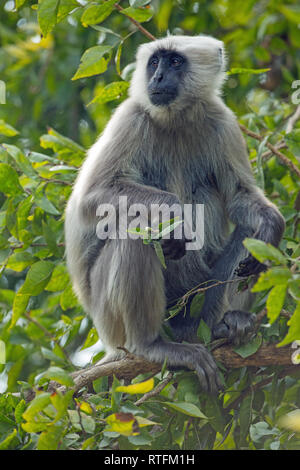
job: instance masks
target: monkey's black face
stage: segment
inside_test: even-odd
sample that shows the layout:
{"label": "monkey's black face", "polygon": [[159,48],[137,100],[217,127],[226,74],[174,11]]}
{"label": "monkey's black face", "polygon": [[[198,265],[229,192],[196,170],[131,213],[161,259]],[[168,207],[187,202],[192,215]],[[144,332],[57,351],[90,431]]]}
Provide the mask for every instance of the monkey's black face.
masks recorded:
{"label": "monkey's black face", "polygon": [[150,58],[147,67],[148,88],[148,92],[151,103],[158,106],[166,106],[176,99],[178,95],[180,84],[183,80],[183,76],[187,68],[187,59],[175,51],[165,50],[162,49],[155,52]]}

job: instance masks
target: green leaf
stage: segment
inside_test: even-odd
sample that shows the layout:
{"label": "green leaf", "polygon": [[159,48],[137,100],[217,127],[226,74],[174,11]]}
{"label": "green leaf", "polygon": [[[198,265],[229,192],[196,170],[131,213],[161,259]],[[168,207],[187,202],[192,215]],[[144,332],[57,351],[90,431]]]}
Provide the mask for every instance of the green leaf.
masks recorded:
{"label": "green leaf", "polygon": [[99,337],[97,331],[95,327],[94,327],[92,328],[91,328],[83,345],[81,349],[82,350],[86,349],[95,344],[99,339]]}
{"label": "green leaf", "polygon": [[88,105],[95,103],[104,103],[109,102],[113,100],[118,99],[126,92],[129,86],[129,83],[124,81],[121,81],[117,82],[113,82],[106,86],[100,91]]}
{"label": "green leaf", "polygon": [[43,35],[46,37],[52,30],[56,24],[58,11],[60,0],[39,0],[38,9],[38,21]]}
{"label": "green leaf", "polygon": [[264,272],[262,272],[256,284],[252,287],[252,292],[259,292],[270,288],[277,285],[286,285],[289,280],[293,276],[288,268],[278,267],[274,267]]}
{"label": "green leaf", "polygon": [[5,144],[3,144],[3,146],[11,157],[14,159],[19,168],[24,174],[30,178],[33,178],[37,176],[37,175],[31,164],[31,163],[27,157],[21,152],[19,148],[13,145]]}
{"label": "green leaf", "polygon": [[96,443],[96,442],[94,437],[91,437],[87,439],[82,443],[81,450],[90,450]]}
{"label": "green leaf", "polygon": [[183,220],[179,220],[178,221],[179,217],[175,217],[175,218],[160,224],[159,228],[160,230],[158,235],[157,236],[157,237],[162,238],[174,231],[177,227],[183,224]]}
{"label": "green leaf", "polygon": [[300,339],[300,302],[298,302],[295,310],[290,320],[288,321],[289,329],[288,333],[282,342],[279,343],[278,346],[282,346],[298,340]]}
{"label": "green leaf", "polygon": [[85,26],[97,24],[103,22],[112,12],[115,8],[114,5],[116,2],[116,0],[109,0],[99,5],[88,5],[81,17],[81,23]]}
{"label": "green leaf", "polygon": [[58,259],[60,256],[60,250],[57,244],[57,235],[52,229],[49,223],[47,225],[43,220],[42,224],[43,230],[43,235],[52,254],[53,253]]}
{"label": "green leaf", "polygon": [[54,353],[55,352],[51,350],[44,347],[42,347],[41,350],[41,352],[44,358],[59,364],[61,365],[65,365],[65,360],[63,359],[58,355]]}
{"label": "green leaf", "polygon": [[36,433],[44,431],[48,429],[49,424],[48,422],[38,421],[29,421],[25,423],[22,423],[22,426],[23,430],[29,433]]}
{"label": "green leaf", "polygon": [[239,74],[247,73],[252,74],[259,74],[268,72],[271,69],[269,68],[258,69],[246,68],[233,68],[228,71],[227,72],[228,75]]}
{"label": "green leaf", "polygon": [[10,327],[11,328],[16,324],[18,320],[26,310],[30,297],[30,295],[25,295],[21,294],[19,289],[19,291],[15,296],[13,303],[13,312]]}
{"label": "green leaf", "polygon": [[41,411],[49,404],[50,404],[50,393],[46,392],[38,392],[36,396],[30,403],[28,407],[24,413],[23,414],[23,418],[27,421],[33,421],[37,414]]}
{"label": "green leaf", "polygon": [[136,8],[142,7],[150,3],[152,1],[150,0],[129,0],[129,3],[131,7]]}
{"label": "green leaf", "polygon": [[23,417],[22,416],[27,406],[27,404],[25,400],[23,398],[17,405],[15,409],[15,419],[17,424],[21,423],[23,421]]}
{"label": "green leaf", "polygon": [[19,292],[24,295],[25,294],[36,296],[42,292],[48,283],[55,265],[49,261],[39,261],[32,265],[28,272],[24,283]]}
{"label": "green leaf", "polygon": [[15,5],[17,10],[18,9],[22,6],[23,6],[23,4],[28,0],[15,0]]}
{"label": "green leaf", "polygon": [[36,196],[34,200],[35,204],[46,212],[53,215],[60,215],[60,213],[53,204],[46,196],[41,193],[37,195]]}
{"label": "green leaf", "polygon": [[296,4],[294,5],[289,5],[279,4],[277,8],[290,22],[294,23],[298,26],[299,26],[300,20],[300,6]]}
{"label": "green leaf", "polygon": [[157,241],[153,240],[153,244],[156,254],[162,265],[165,269],[167,268],[163,251],[162,247],[159,241]]}
{"label": "green leaf", "polygon": [[279,250],[269,243],[266,243],[260,240],[250,238],[246,238],[243,243],[244,245],[251,254],[262,263],[266,260],[271,260],[276,262],[280,264],[286,265],[287,262],[284,256]]}
{"label": "green leaf", "polygon": [[69,282],[69,277],[68,272],[65,265],[64,264],[60,264],[56,266],[55,266],[50,280],[46,287],[46,291],[56,292],[64,290],[70,281]]}
{"label": "green leaf", "polygon": [[265,146],[269,138],[268,134],[260,143],[258,147],[257,156],[257,172],[256,177],[257,185],[263,190],[264,190],[265,184],[264,177],[264,173],[262,161],[262,154],[265,148]]}
{"label": "green leaf", "polygon": [[77,143],[71,139],[62,135],[52,128],[48,129],[48,134],[41,136],[40,141],[40,145],[44,148],[51,148],[55,152],[59,153],[59,160],[71,164],[80,166],[85,155],[85,149]]}
{"label": "green leaf", "polygon": [[163,405],[167,405],[168,407],[173,409],[181,413],[185,414],[189,416],[205,419],[208,419],[200,410],[195,404],[184,402],[164,402]]}
{"label": "green leaf", "polygon": [[59,367],[55,366],[51,367],[46,371],[39,375],[39,383],[41,379],[45,379],[52,380],[68,387],[72,387],[74,384],[74,382],[71,376],[63,369]]}
{"label": "green leaf", "polygon": [[15,128],[8,124],[2,119],[0,119],[0,134],[10,137],[19,134],[19,133]]}
{"label": "green leaf", "polygon": [[12,196],[23,192],[23,190],[20,184],[18,175],[16,171],[9,165],[5,163],[0,163],[0,192]]}
{"label": "green leaf", "polygon": [[203,292],[195,295],[191,303],[190,308],[190,316],[193,318],[197,318],[197,317],[201,311],[202,308],[204,303],[205,297],[205,293]]}
{"label": "green leaf", "polygon": [[251,422],[252,412],[252,405],[253,397],[251,393],[250,395],[243,400],[241,404],[239,413],[240,425],[240,437],[239,435],[240,443],[240,447],[244,444],[248,434]]}
{"label": "green leaf", "polygon": [[300,155],[300,129],[294,129],[293,131],[285,135],[285,137],[284,137],[291,151],[296,155]]}
{"label": "green leaf", "polygon": [[121,58],[122,50],[124,42],[122,41],[121,41],[118,47],[117,52],[115,58],[116,69],[119,76],[120,75],[121,77]]}
{"label": "green leaf", "polygon": [[0,450],[7,450],[13,447],[13,443],[16,439],[17,433],[17,429],[14,429],[12,433],[11,433],[1,442],[0,443]]}
{"label": "green leaf", "polygon": [[28,218],[31,209],[33,204],[33,197],[29,196],[18,205],[17,214],[17,220],[19,236],[20,236],[20,231],[26,229],[29,223]]}
{"label": "green leaf", "polygon": [[287,289],[287,285],[282,284],[284,285],[280,285],[273,287],[269,294],[266,304],[268,317],[271,324],[276,320],[280,313],[283,306],[286,294]]}
{"label": "green leaf", "polygon": [[10,289],[0,289],[0,302],[7,304],[11,306],[12,306],[15,295],[16,295],[14,291]]}
{"label": "green leaf", "polygon": [[55,424],[51,424],[53,425],[48,426],[46,431],[43,431],[40,436],[37,445],[37,449],[40,450],[56,450],[62,437],[62,435],[64,431],[64,426]]}
{"label": "green leaf", "polygon": [[291,280],[290,281],[288,284],[288,289],[290,294],[296,301],[300,301],[300,280],[298,276],[297,275],[297,279]]}
{"label": "green leaf", "polygon": [[7,263],[6,268],[13,270],[17,272],[21,272],[29,266],[33,264],[33,263],[38,260],[32,255],[28,252],[24,251],[23,252],[19,252],[12,254],[9,258]]}
{"label": "green leaf", "polygon": [[136,9],[132,7],[129,7],[124,9],[119,13],[121,13],[132,18],[140,23],[149,21],[152,17],[155,11],[151,8],[140,8]]}
{"label": "green leaf", "polygon": [[71,284],[70,282],[64,290],[60,297],[60,303],[61,307],[64,311],[70,308],[72,308],[79,304],[78,303],[76,295],[75,295]]}
{"label": "green leaf", "polygon": [[76,7],[81,6],[77,1],[78,0],[60,0],[59,5],[57,16],[57,23],[61,21],[71,12],[76,8]]}
{"label": "green leaf", "polygon": [[[88,433],[93,434],[95,429],[95,423],[94,419],[90,416],[89,416],[82,412],[80,412],[80,418],[79,419],[79,414],[77,410],[68,410],[68,414],[72,424],[74,426],[75,430],[80,431],[82,432],[82,428]],[[80,424],[80,419],[81,417],[81,422]]]}
{"label": "green leaf", "polygon": [[259,333],[257,336],[248,343],[233,349],[238,354],[243,358],[246,358],[256,353],[260,347],[262,343],[262,337]]}
{"label": "green leaf", "polygon": [[197,335],[204,344],[209,344],[209,343],[211,340],[211,331],[207,324],[205,323],[203,319],[201,319],[200,322],[197,332]]}
{"label": "green leaf", "polygon": [[85,51],[81,58],[81,62],[78,69],[75,74],[72,78],[72,80],[76,80],[80,78],[93,76],[94,75],[100,74],[106,71],[109,62],[111,58],[112,52],[112,46],[95,46],[90,48]]}

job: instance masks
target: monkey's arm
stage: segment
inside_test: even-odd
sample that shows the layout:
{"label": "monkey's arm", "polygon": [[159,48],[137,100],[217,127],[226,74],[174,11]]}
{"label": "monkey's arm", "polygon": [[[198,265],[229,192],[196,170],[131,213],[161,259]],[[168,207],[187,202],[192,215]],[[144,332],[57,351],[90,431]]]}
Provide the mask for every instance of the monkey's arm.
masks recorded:
{"label": "monkey's arm", "polygon": [[[227,211],[230,220],[238,227],[242,227],[246,232],[246,237],[253,237],[276,246],[278,246],[284,231],[285,225],[284,219],[275,205],[270,202],[256,185],[253,176],[241,131],[236,122],[233,128],[233,143],[225,148],[226,156],[229,165],[228,172],[228,185],[224,190]],[[242,260],[237,268],[237,274],[240,276],[246,276],[252,274],[257,274],[266,267],[249,255]]]}
{"label": "monkey's arm", "polygon": [[[211,279],[225,281],[233,279],[236,275],[245,276],[258,273],[266,267],[260,263],[248,254],[243,244],[243,240],[247,237],[254,237],[277,246],[282,236],[285,224],[282,216],[276,207],[265,197],[263,193],[255,184],[242,135],[235,120],[224,135],[224,155],[225,173],[217,179],[220,183],[219,188],[229,218],[236,226],[221,255],[213,267]],[[212,328],[219,323],[224,314],[224,297],[226,289],[226,283],[207,290],[201,316]],[[236,311],[224,316],[223,323],[229,337],[235,337],[236,342],[240,342],[247,333],[254,329],[253,317],[242,315],[240,311]]]}

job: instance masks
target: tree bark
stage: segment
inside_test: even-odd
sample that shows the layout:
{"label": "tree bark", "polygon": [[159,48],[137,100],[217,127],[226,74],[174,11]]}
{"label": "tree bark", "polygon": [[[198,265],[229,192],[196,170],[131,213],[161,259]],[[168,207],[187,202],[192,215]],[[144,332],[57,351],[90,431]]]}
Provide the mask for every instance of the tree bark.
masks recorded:
{"label": "tree bark", "polygon": [[[161,370],[162,364],[153,363],[141,357],[129,354],[120,360],[101,364],[96,364],[86,369],[74,372],[72,375],[74,382],[74,391],[76,392],[85,386],[98,378],[106,376],[111,376],[115,375],[118,379],[130,380],[134,378],[138,375],[144,373],[156,374]],[[233,348],[229,345],[225,345],[214,350],[212,354],[217,361],[222,363],[225,367],[232,368],[238,368],[248,366],[260,367],[273,365],[280,366],[289,366],[289,369],[300,370],[300,366],[292,364],[291,356],[294,350],[289,346],[279,348],[272,344],[262,345],[256,353],[246,358],[243,358],[231,349]]]}

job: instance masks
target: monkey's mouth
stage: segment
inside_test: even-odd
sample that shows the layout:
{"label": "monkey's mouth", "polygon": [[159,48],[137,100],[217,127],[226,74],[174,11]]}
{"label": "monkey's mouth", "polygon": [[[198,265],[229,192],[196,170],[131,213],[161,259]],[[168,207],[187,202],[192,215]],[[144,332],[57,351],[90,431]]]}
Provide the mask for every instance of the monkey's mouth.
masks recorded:
{"label": "monkey's mouth", "polygon": [[165,90],[150,90],[149,93],[150,100],[152,104],[159,106],[165,106],[171,103],[176,97],[176,93]]}

